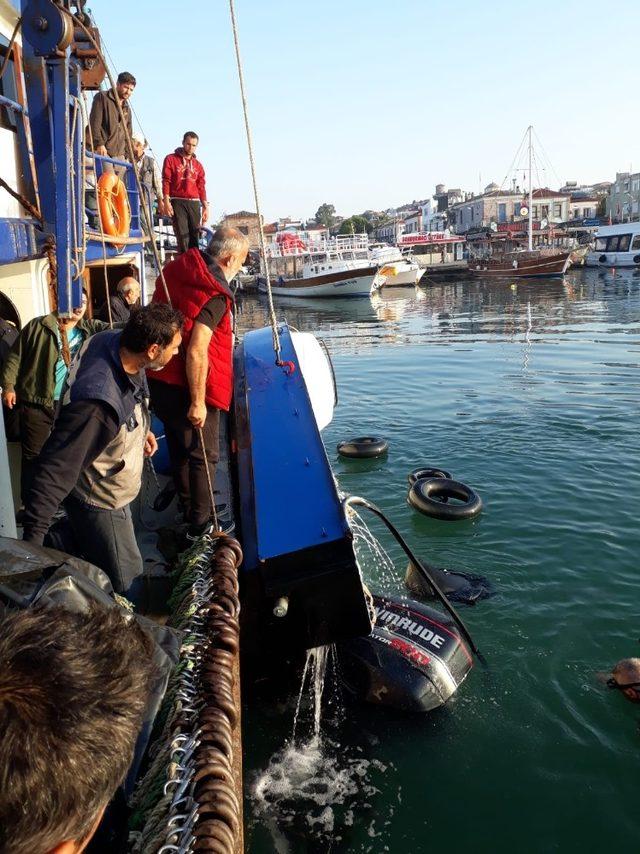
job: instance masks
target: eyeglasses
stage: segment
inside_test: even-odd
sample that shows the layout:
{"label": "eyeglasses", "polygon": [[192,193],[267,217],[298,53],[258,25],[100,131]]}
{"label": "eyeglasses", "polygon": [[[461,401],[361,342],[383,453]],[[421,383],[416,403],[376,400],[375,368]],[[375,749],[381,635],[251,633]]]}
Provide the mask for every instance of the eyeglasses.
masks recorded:
{"label": "eyeglasses", "polygon": [[629,683],[618,683],[614,677],[610,677],[606,683],[608,688],[613,689],[623,690],[628,689],[633,689],[637,690],[640,689],[640,681]]}

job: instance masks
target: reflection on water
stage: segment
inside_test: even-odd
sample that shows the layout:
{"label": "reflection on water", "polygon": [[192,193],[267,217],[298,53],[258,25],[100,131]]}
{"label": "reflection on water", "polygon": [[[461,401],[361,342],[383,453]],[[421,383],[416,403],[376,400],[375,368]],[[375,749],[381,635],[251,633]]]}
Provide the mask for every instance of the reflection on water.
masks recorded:
{"label": "reflection on water", "polygon": [[[368,814],[355,814],[348,841],[335,842],[331,852],[401,851],[416,854],[447,848],[461,853],[623,850],[634,846],[640,832],[637,807],[638,707],[603,689],[593,675],[622,657],[640,654],[637,540],[640,479],[637,418],[640,393],[640,272],[578,269],[562,280],[464,281],[385,291],[366,300],[276,300],[276,313],[298,328],[317,332],[328,342],[334,361],[341,403],[322,437],[342,491],[371,498],[383,510],[420,555],[433,564],[489,577],[498,595],[464,611],[464,619],[490,664],[489,671],[473,670],[456,697],[439,713],[413,718],[368,706],[349,709],[349,742],[394,771],[383,775],[366,802],[377,815],[385,815],[383,843],[368,836]],[[407,473],[419,465],[445,468],[481,493],[484,511],[473,521],[447,524],[421,515],[406,505]],[[265,709],[257,709],[246,732],[248,771],[264,767],[289,734]],[[335,444],[348,436],[378,434],[390,440],[389,455],[375,461],[339,459]],[[239,303],[239,328],[261,326],[266,320],[266,302],[250,296]],[[376,522],[370,526],[395,564],[395,583],[400,587],[407,561]],[[371,587],[394,585],[394,569],[371,564]],[[248,849],[255,854],[274,850],[254,833]],[[317,850],[301,842],[296,852]]]}

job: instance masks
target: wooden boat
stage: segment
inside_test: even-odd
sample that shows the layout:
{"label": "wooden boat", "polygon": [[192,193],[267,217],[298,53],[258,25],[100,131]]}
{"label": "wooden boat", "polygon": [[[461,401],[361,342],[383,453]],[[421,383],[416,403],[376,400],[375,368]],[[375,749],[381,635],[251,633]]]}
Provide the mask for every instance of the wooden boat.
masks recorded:
{"label": "wooden boat", "polygon": [[537,278],[562,277],[571,263],[571,252],[559,252],[552,250],[540,249],[536,250],[507,253],[500,257],[473,260],[469,264],[468,271],[471,276],[511,278]]}
{"label": "wooden boat", "polygon": [[[287,279],[280,277],[271,283],[272,293],[277,296],[310,297],[361,297],[370,295],[373,287],[383,280],[376,266],[368,265],[366,266],[351,266],[331,272],[303,275],[303,278]],[[266,283],[264,279],[259,279],[258,288],[261,293],[266,293]]]}

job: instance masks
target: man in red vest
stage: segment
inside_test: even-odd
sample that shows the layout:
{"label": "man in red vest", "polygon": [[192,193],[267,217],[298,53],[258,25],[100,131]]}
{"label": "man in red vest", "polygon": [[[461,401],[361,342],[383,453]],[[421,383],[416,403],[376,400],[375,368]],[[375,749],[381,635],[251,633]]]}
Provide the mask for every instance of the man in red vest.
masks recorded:
{"label": "man in red vest", "polygon": [[[211,505],[207,475],[207,464],[213,481],[218,455],[220,410],[229,411],[233,388],[233,332],[232,321],[233,297],[229,284],[245,262],[249,247],[247,238],[237,229],[223,227],[216,230],[205,252],[196,248],[190,249],[165,266],[164,275],[172,304],[184,314],[183,349],[166,367],[148,376],[153,408],[163,423],[178,497],[189,525],[187,538],[194,539],[211,530]],[[162,281],[158,277],[153,302],[168,302]],[[206,459],[200,438],[200,429],[203,435]]]}

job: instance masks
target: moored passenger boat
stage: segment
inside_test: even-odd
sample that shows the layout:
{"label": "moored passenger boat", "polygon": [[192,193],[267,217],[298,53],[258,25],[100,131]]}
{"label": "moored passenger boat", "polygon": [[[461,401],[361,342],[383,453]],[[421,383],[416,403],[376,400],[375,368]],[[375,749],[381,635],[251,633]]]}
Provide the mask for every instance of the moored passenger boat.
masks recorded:
{"label": "moored passenger boat", "polygon": [[[384,281],[377,264],[372,262],[369,256],[367,236],[357,236],[338,237],[306,245],[300,240],[286,242],[282,241],[269,244],[267,248],[272,278],[271,287],[273,294],[277,296],[308,297],[366,297]],[[258,282],[259,291],[266,294],[267,286],[263,275]]]}
{"label": "moored passenger boat", "polygon": [[595,235],[593,248],[586,254],[585,265],[593,267],[640,267],[640,223],[636,222],[613,225],[599,227]]}

